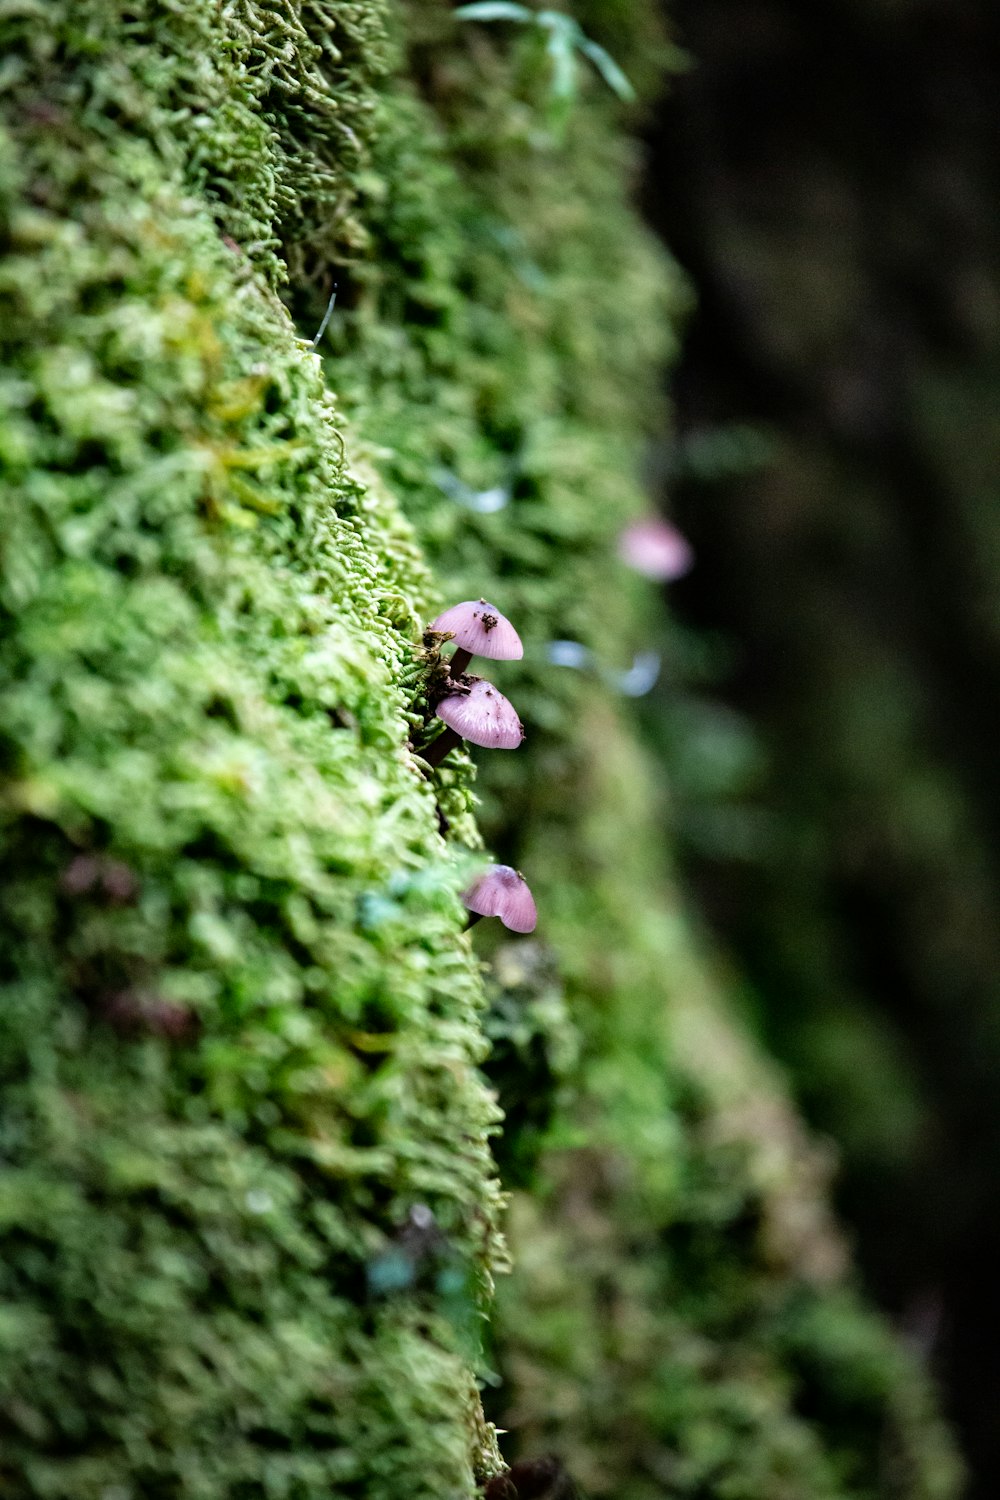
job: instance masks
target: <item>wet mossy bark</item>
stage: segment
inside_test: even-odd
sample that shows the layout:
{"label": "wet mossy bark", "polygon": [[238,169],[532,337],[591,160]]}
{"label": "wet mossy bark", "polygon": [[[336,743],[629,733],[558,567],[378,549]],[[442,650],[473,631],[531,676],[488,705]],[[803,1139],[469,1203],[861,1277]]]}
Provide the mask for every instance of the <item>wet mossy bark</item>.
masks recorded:
{"label": "wet mossy bark", "polygon": [[[96,0],[7,9],[1,168],[3,405],[0,419],[0,1476],[5,1494],[54,1500],[131,1497],[470,1497],[500,1462],[476,1382],[517,1446],[557,1448],[592,1496],[943,1498],[955,1492],[955,1462],[921,1372],[855,1294],[824,1200],[825,1166],[741,1028],[669,879],[654,779],[627,713],[597,675],[547,665],[546,643],[570,638],[608,667],[677,644],[647,588],[614,560],[615,531],[645,501],[637,475],[687,291],[639,225],[629,198],[638,163],[621,106],[581,60],[573,109],[552,111],[551,78],[533,30],[457,24],[447,5],[115,5]],[[428,779],[416,753],[424,735],[421,629],[446,598],[494,597],[525,636],[524,662],[500,671],[530,739],[485,763],[475,798],[465,756]],[[474,951],[458,896],[482,839],[528,873],[542,912],[537,940],[513,945],[477,927]],[[594,2],[578,16],[648,94],[669,56],[650,8]],[[495,1303],[500,1190],[488,1139],[511,1189],[513,1272]],[[336,280],[342,291],[320,358],[309,342]]]}

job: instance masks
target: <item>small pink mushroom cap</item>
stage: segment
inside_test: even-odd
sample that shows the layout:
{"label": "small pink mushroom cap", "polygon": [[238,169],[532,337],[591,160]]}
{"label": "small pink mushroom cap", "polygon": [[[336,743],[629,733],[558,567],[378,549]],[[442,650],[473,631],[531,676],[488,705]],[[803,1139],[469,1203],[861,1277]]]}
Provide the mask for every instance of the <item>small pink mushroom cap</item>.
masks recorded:
{"label": "small pink mushroom cap", "polygon": [[520,659],[523,655],[522,643],[514,627],[496,607],[481,599],[459,603],[447,610],[433,621],[430,628],[437,632],[451,632],[454,636],[456,647],[477,656],[499,660]]}
{"label": "small pink mushroom cap", "polygon": [[632,523],[624,528],[619,537],[618,554],[626,564],[645,576],[660,581],[671,581],[684,576],[693,567],[694,555],[690,544],[676,528],[664,520],[654,517]]}
{"label": "small pink mushroom cap", "polygon": [[485,679],[476,679],[469,691],[449,695],[438,703],[436,711],[438,717],[465,740],[484,747],[509,749],[519,747],[524,737],[523,727],[512,703]]}
{"label": "small pink mushroom cap", "polygon": [[499,917],[504,926],[515,932],[528,933],[534,931],[537,920],[537,910],[530,890],[522,875],[510,866],[493,865],[463,894],[462,899],[468,909],[484,917]]}

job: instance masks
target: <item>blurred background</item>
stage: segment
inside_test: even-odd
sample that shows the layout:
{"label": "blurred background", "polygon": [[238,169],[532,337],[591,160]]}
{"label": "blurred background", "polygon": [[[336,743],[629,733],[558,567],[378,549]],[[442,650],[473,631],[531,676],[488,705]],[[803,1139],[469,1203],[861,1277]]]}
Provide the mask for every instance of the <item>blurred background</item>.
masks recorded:
{"label": "blurred background", "polygon": [[1000,8],[991,0],[672,0],[673,34],[690,56],[650,134],[645,212],[692,280],[698,297],[674,380],[678,441],[652,458],[666,507],[696,549],[696,572],[670,588],[686,639],[687,694],[665,679],[645,701],[646,729],[670,763],[684,861],[752,1019],[786,1067],[810,1122],[836,1140],[841,1160],[837,1193],[869,1286],[937,1371],[972,1465],[978,1500],[1000,1494],[1000,1197],[1000,967],[997,744],[1000,665],[1000,212]]}

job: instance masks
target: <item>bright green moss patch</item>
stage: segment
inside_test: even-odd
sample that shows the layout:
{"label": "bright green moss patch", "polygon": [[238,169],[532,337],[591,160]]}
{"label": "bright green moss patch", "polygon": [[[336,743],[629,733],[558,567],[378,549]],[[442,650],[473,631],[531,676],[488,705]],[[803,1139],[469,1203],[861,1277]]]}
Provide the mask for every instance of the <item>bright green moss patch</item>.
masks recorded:
{"label": "bright green moss patch", "polygon": [[[474,1463],[491,1461],[472,1377],[479,1307],[496,1255],[496,1190],[485,1139],[496,1111],[473,1066],[483,1052],[478,969],[461,941],[460,875],[441,840],[432,796],[407,750],[415,647],[430,588],[408,529],[384,495],[375,506],[345,467],[338,418],[314,355],[180,173],[204,187],[152,86],[201,61],[169,26],[153,39],[96,7],[82,33],[67,12],[64,39],[88,55],[73,71],[57,63],[56,35],[28,49],[52,78],[48,118],[20,120],[6,158],[0,609],[3,882],[2,1135],[2,1474],[10,1494],[119,1495],[469,1494]],[[391,1296],[369,1285],[369,1271],[403,1233],[414,1204],[431,1209],[441,1242]],[[131,87],[148,136],[115,133],[111,101],[89,97],[95,81]],[[56,116],[71,95],[88,101],[68,140]],[[124,61],[101,49],[119,33],[135,39]]]}

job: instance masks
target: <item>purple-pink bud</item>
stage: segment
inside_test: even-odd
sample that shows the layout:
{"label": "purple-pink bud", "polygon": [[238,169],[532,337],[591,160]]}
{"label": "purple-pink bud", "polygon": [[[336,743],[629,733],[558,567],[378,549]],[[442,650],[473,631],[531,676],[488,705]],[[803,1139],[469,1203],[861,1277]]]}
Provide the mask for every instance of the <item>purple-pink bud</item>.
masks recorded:
{"label": "purple-pink bud", "polygon": [[452,606],[431,623],[431,631],[453,633],[456,648],[475,656],[501,660],[520,659],[523,655],[522,643],[512,624],[492,605],[481,599],[477,601],[466,601]]}
{"label": "purple-pink bud", "polygon": [[629,524],[620,532],[618,547],[619,555],[626,564],[645,576],[660,581],[673,581],[683,576],[693,567],[694,555],[690,544],[676,528],[664,520],[654,517]]}
{"label": "purple-pink bud", "polygon": [[530,890],[522,875],[511,867],[503,865],[493,865],[463,894],[462,899],[467,908],[478,916],[497,916],[507,929],[521,933],[529,933],[535,929],[537,918],[536,906]]}
{"label": "purple-pink bud", "polygon": [[493,685],[482,679],[476,679],[469,690],[448,695],[437,704],[436,713],[462,739],[483,747],[508,749],[519,747],[524,737],[523,727],[513,706]]}

